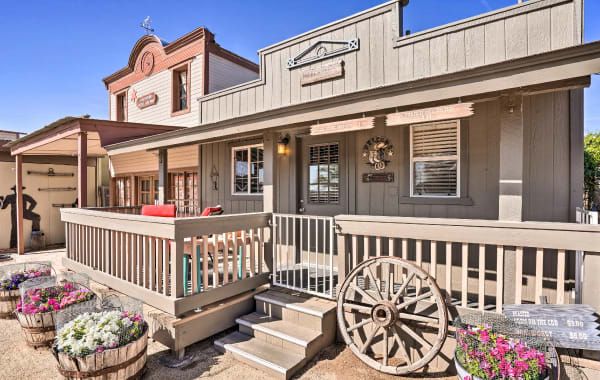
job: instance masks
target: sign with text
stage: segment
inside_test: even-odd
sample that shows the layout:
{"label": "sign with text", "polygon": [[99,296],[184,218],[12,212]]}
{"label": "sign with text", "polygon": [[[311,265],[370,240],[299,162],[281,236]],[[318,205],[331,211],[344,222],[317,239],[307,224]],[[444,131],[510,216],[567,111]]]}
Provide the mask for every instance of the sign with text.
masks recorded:
{"label": "sign with text", "polygon": [[362,182],[365,183],[390,183],[394,182],[394,173],[392,172],[387,172],[385,173],[363,173],[362,178]]}
{"label": "sign with text", "polygon": [[154,105],[156,102],[157,97],[155,93],[153,92],[148,94],[141,96],[137,98],[136,103],[137,107],[141,109]]}
{"label": "sign with text", "polygon": [[301,85],[303,86],[322,81],[337,78],[343,76],[344,72],[343,67],[343,61],[334,62],[320,65],[320,66],[307,69],[301,71]]}
{"label": "sign with text", "polygon": [[473,103],[460,103],[456,104],[408,111],[388,114],[386,124],[390,126],[404,125],[427,122],[451,119],[457,119],[467,117],[473,115]]}
{"label": "sign with text", "polygon": [[504,315],[518,324],[525,325],[543,334],[557,347],[579,349],[596,350],[600,350],[600,325],[597,321],[598,317],[595,310],[590,306],[578,304],[574,305],[520,304],[513,305],[504,305]]}
{"label": "sign with text", "polygon": [[311,126],[311,135],[320,135],[337,133],[342,132],[347,132],[370,129],[374,128],[374,117],[365,117],[367,118],[356,119],[319,124]]}

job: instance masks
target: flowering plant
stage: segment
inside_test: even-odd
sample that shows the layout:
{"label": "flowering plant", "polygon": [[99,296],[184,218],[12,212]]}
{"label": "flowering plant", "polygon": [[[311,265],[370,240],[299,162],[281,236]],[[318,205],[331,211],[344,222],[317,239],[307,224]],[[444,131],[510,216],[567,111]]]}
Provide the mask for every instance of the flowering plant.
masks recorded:
{"label": "flowering plant", "polygon": [[71,284],[67,284],[50,287],[27,290],[23,297],[23,300],[17,306],[16,311],[28,314],[44,313],[63,309],[68,306],[74,304],[87,301],[93,297],[93,293],[88,288],[81,288],[77,289]]}
{"label": "flowering plant", "polygon": [[46,269],[34,269],[26,270],[15,272],[11,274],[5,279],[0,281],[0,290],[17,290],[19,285],[25,281],[35,278],[45,276],[49,276],[51,273],[51,269],[50,268]]}
{"label": "flowering plant", "polygon": [[58,332],[55,346],[57,350],[67,353],[73,356],[83,356],[94,353],[99,353],[107,349],[118,348],[136,340],[141,337],[146,330],[147,324],[142,320],[142,316],[136,313],[116,311],[104,311],[106,312],[86,313],[79,316],[75,319],[64,325]]}
{"label": "flowering plant", "polygon": [[[546,359],[544,353],[530,347],[519,339],[508,338],[503,335],[495,333],[486,325],[457,330],[457,347],[456,358],[469,374],[484,379],[505,379],[536,380],[544,377],[547,372]],[[471,380],[470,376],[464,380]]]}

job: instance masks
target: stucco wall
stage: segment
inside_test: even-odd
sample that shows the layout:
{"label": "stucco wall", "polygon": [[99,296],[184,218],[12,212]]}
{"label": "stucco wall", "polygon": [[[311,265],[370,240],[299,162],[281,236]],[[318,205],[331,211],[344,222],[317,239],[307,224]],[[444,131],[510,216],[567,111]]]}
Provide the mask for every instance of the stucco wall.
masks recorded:
{"label": "stucco wall", "polygon": [[[77,187],[77,167],[69,165],[41,164],[23,163],[23,184],[26,188],[23,193],[29,195],[38,203],[32,211],[40,215],[40,226],[46,237],[46,245],[64,243],[64,225],[60,220],[60,209],[51,204],[65,203],[72,204],[77,197],[77,191],[63,191],[57,192],[39,191],[39,188],[58,187]],[[10,188],[15,185],[15,167],[14,162],[0,162],[0,196],[4,197],[14,193]],[[11,205],[0,211],[0,249],[9,248],[12,222],[11,221]],[[96,167],[88,167],[88,206],[95,206],[95,189]],[[53,168],[55,172],[75,173],[73,177],[61,177],[57,176],[51,177],[43,175],[28,175],[27,170],[47,172],[49,168]],[[24,227],[25,247],[30,247],[32,220],[24,220]]]}

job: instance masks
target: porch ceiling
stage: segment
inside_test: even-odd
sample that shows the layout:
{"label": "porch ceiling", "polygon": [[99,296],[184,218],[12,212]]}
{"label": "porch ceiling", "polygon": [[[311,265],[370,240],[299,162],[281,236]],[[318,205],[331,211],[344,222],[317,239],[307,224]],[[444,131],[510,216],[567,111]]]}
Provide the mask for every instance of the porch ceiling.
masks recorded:
{"label": "porch ceiling", "polygon": [[10,148],[12,155],[22,154],[27,155],[47,155],[78,156],[78,133],[87,133],[87,156],[102,156],[107,154],[104,146],[129,140],[180,129],[179,127],[133,123],[91,119],[84,117],[68,117],[58,120],[32,133],[5,145]]}
{"label": "porch ceiling", "polygon": [[[564,88],[579,88],[589,85],[589,75],[600,72],[600,41],[581,45],[453,73],[440,75],[348,94],[257,113],[249,115],[163,134],[106,146],[109,155],[145,150],[149,150],[197,143],[232,136],[241,136],[283,126],[292,127],[320,120],[342,118],[362,113],[381,111],[433,102],[464,100],[471,97],[502,94],[511,91],[524,92],[549,91],[548,84],[559,84],[564,81]],[[588,76],[587,80],[575,80]]]}

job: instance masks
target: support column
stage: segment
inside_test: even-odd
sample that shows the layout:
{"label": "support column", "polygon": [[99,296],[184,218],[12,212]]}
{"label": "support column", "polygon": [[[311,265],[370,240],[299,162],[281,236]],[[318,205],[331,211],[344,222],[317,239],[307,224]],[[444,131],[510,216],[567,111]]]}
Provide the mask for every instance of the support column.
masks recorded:
{"label": "support column", "polygon": [[111,176],[109,180],[109,207],[113,207],[117,206],[116,182],[115,178]]}
{"label": "support column", "polygon": [[[264,173],[263,196],[263,212],[274,212],[278,210],[277,203],[277,158],[277,148],[278,136],[274,133],[265,133],[263,137],[264,155]],[[269,237],[265,236],[264,262],[271,271],[273,270],[273,231],[272,227],[269,231]]]}
{"label": "support column", "polygon": [[15,163],[16,181],[15,185],[16,199],[16,211],[17,245],[17,251],[19,255],[24,254],[24,234],[23,205],[23,194],[22,155],[15,155]]}
{"label": "support column", "polygon": [[83,208],[87,207],[87,157],[87,133],[81,131],[78,135],[78,207]]}
{"label": "support column", "polygon": [[277,152],[277,147],[278,139],[276,133],[265,133],[263,142],[264,146],[264,174],[263,197],[263,212],[273,212],[277,210],[277,159],[278,161]]}
{"label": "support column", "polygon": [[163,205],[167,203],[168,197],[168,149],[159,149],[158,154],[159,163],[158,168],[159,192],[159,204]]}
{"label": "support column", "polygon": [[[523,136],[523,109],[522,95],[502,96],[500,103],[500,139],[499,148],[500,152],[499,173],[499,198],[498,219],[504,221],[523,221],[523,167],[524,159]],[[516,247],[504,247],[504,304],[510,304],[515,302],[515,291],[517,286],[522,286],[521,279],[515,278],[516,254]]]}

